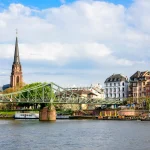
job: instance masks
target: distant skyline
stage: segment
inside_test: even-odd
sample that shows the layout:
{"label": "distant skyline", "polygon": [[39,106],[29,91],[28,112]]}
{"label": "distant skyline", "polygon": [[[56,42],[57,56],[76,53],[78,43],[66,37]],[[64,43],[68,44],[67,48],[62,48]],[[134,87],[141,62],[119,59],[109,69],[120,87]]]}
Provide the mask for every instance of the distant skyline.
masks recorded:
{"label": "distant skyline", "polygon": [[13,61],[15,45],[16,27],[18,30],[18,34],[20,57],[23,69],[24,81],[28,83],[40,81],[43,82],[55,82],[62,86],[86,86],[97,83],[103,84],[106,78],[113,74],[122,74],[129,77],[138,70],[141,71],[150,70],[150,20],[150,1],[146,0],[77,0],[45,0],[41,1],[33,0],[10,0],[6,2],[5,0],[0,0],[0,81],[0,85],[7,84],[10,82],[10,74]]}

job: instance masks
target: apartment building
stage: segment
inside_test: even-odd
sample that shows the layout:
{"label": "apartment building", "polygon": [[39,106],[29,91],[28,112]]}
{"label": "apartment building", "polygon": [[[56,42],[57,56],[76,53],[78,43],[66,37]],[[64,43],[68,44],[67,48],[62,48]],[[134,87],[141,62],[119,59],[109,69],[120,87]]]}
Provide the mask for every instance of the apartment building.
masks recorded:
{"label": "apartment building", "polygon": [[128,91],[128,78],[125,76],[121,74],[114,74],[112,75],[106,79],[104,83],[105,87],[105,98],[108,99],[112,99],[110,98],[122,100],[125,98],[127,98],[128,94],[127,95]]}
{"label": "apartment building", "polygon": [[148,71],[142,71],[144,72],[137,71],[137,72],[133,74],[130,78],[128,92],[128,96],[133,98],[134,103],[135,102],[139,102],[139,98],[143,98],[147,96],[150,96],[150,72]]}

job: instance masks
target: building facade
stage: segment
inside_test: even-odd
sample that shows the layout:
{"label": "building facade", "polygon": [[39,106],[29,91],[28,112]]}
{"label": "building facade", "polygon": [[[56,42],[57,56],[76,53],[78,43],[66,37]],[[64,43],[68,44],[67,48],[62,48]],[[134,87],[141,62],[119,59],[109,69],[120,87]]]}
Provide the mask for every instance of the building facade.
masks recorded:
{"label": "building facade", "polygon": [[113,99],[124,100],[122,99],[127,98],[128,94],[128,78],[126,76],[119,74],[114,74],[112,75],[106,79],[104,83],[105,87],[105,98],[108,99]]}
{"label": "building facade", "polygon": [[133,74],[130,78],[128,93],[130,95],[127,95],[131,98],[133,98],[133,101],[136,102],[141,102],[139,101],[141,97],[142,98],[143,98],[147,96],[150,96],[150,73],[149,71],[145,71],[143,72],[137,71],[137,72]]}
{"label": "building facade", "polygon": [[14,58],[14,59],[12,67],[11,75],[10,80],[10,87],[14,87],[13,88],[17,86],[22,86],[23,82],[22,67],[20,61],[19,50],[18,43],[18,39],[16,35],[15,49]]}
{"label": "building facade", "polygon": [[83,97],[91,98],[96,99],[104,99],[105,97],[104,90],[101,86],[100,84],[92,84],[91,86],[87,87],[79,87],[65,88],[68,90],[72,91],[77,94],[78,94]]}
{"label": "building facade", "polygon": [[105,97],[104,90],[100,84],[99,83],[97,84],[92,84],[90,88],[90,91],[93,93],[92,98],[100,99],[104,99]]}
{"label": "building facade", "polygon": [[146,95],[149,99],[150,97],[150,81],[148,81],[146,85]]}

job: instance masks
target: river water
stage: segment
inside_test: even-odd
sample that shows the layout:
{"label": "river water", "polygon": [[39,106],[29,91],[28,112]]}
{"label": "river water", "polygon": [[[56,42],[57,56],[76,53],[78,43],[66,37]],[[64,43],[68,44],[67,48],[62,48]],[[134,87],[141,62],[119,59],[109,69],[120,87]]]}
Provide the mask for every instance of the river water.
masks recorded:
{"label": "river water", "polygon": [[0,120],[0,150],[150,150],[150,122],[134,121],[111,121],[89,120],[58,120],[54,123],[44,122],[40,122],[37,120]]}

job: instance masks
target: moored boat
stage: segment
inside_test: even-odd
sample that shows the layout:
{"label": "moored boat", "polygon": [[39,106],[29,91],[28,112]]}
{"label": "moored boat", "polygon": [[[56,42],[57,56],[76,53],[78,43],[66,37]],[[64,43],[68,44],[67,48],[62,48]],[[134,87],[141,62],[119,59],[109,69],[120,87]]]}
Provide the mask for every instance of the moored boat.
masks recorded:
{"label": "moored boat", "polygon": [[58,115],[57,114],[56,119],[69,119],[69,115]]}
{"label": "moored boat", "polygon": [[17,119],[39,119],[39,114],[37,113],[23,113],[17,112],[19,113],[15,113],[14,118]]}

